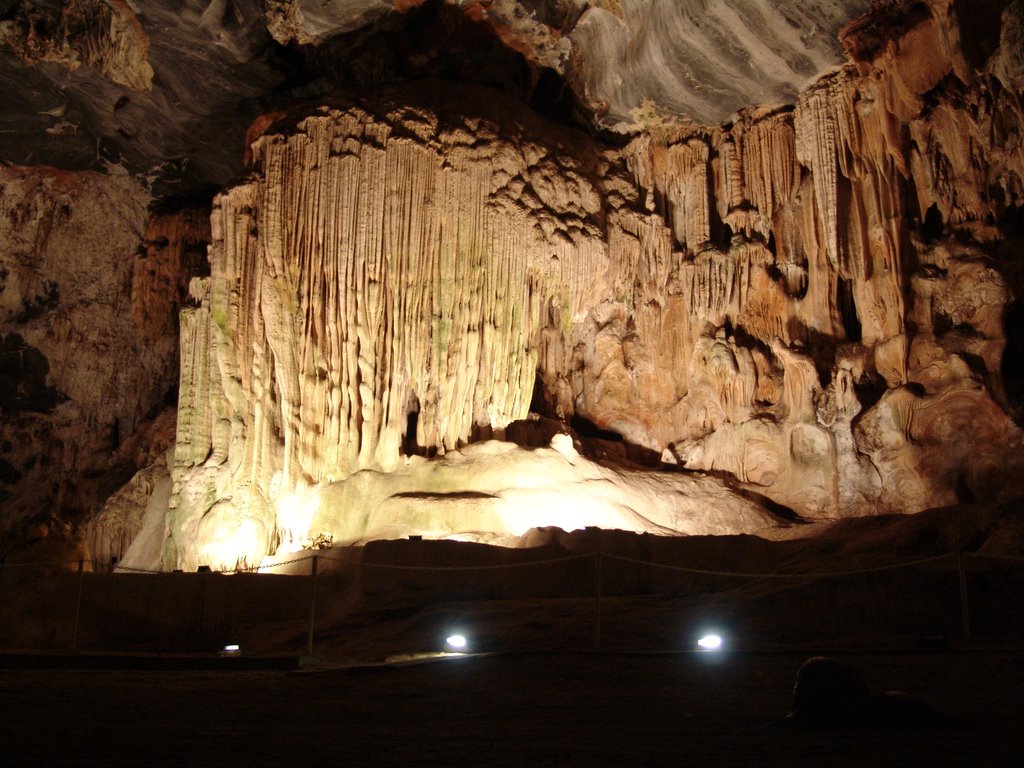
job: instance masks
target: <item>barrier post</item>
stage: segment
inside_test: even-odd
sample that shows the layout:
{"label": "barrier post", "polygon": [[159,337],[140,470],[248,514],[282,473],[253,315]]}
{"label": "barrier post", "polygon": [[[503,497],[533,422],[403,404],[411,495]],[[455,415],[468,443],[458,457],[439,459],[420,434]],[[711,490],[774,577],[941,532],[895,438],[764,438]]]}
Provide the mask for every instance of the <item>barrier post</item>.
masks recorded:
{"label": "barrier post", "polygon": [[311,591],[309,616],[308,645],[307,652],[310,657],[313,653],[316,606],[317,578],[318,574],[318,558],[315,554],[312,558],[311,573]]}
{"label": "barrier post", "polygon": [[964,552],[960,552],[957,556],[958,565],[959,585],[961,605],[962,624],[963,640],[970,643],[972,636],[970,618],[968,590]]}
{"label": "barrier post", "polygon": [[595,611],[593,644],[595,650],[599,650],[601,643],[602,601],[602,587],[603,575],[602,571],[603,559],[600,551],[595,554],[594,585]]}
{"label": "barrier post", "polygon": [[84,560],[79,558],[77,570],[78,575],[77,582],[77,591],[71,648],[77,651],[80,615],[83,589],[84,573]]}

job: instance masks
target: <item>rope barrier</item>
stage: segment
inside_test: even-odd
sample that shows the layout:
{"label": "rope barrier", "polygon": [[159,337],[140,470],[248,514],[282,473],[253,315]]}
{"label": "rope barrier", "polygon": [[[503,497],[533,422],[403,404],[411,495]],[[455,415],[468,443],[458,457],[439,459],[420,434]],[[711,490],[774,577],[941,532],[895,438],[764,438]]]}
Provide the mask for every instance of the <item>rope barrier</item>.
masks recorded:
{"label": "rope barrier", "polygon": [[[314,556],[321,560],[326,561],[342,563],[351,562],[351,560],[346,558],[341,558],[326,556],[328,555],[319,554]],[[305,559],[312,559],[313,556],[309,556]]]}
{"label": "rope barrier", "polygon": [[77,569],[79,560],[42,561],[38,562],[16,563],[0,563],[0,568],[31,567],[42,567],[67,566],[72,570]]}
{"label": "rope barrier", "polygon": [[999,560],[1020,563],[1024,563],[1024,558],[1015,556],[994,554],[990,553],[975,552],[971,553],[964,553],[966,557],[976,557],[986,559]]}
{"label": "rope barrier", "polygon": [[[562,557],[527,562],[469,566],[410,565],[362,561],[358,564],[366,567],[392,570],[449,572],[499,570],[547,565],[597,557],[684,573],[733,578],[762,579],[790,579],[850,576],[901,569],[957,557],[956,552],[914,559],[891,564],[855,569],[785,573],[764,573],[706,569],[672,565],[609,553],[590,552]],[[307,555],[302,557],[275,563],[244,568],[226,569],[207,572],[223,574],[244,573],[256,573],[311,560],[315,557],[321,560],[341,563],[350,562],[345,559],[323,555]],[[77,565],[77,561],[41,561],[24,563],[0,563],[0,568],[72,566]],[[1023,557],[976,552],[966,552],[961,555],[967,559],[978,558],[1019,563],[1024,563]],[[116,564],[112,571],[158,575],[169,571],[139,568]]]}
{"label": "rope barrier", "polygon": [[859,569],[821,572],[787,573],[758,573],[709,570],[662,564],[611,554],[602,554],[605,558],[681,572],[694,574],[738,578],[761,579],[792,579],[829,577],[857,575],[910,567],[925,563],[958,557],[954,553],[917,559],[896,564]]}
{"label": "rope barrier", "polygon": [[247,569],[245,569],[245,572],[250,572],[257,573],[265,569],[270,569],[307,561],[311,560],[315,557],[319,559],[332,559],[319,556],[306,556],[303,557],[266,565],[262,565]]}
{"label": "rope barrier", "polygon": [[395,565],[362,561],[363,566],[397,570],[438,571],[438,572],[455,571],[477,571],[527,567],[572,561],[587,558],[595,557],[598,553],[587,553],[583,554],[551,559],[533,561],[529,562],[476,566],[439,566]]}
{"label": "rope barrier", "polygon": [[[311,560],[313,564],[309,574],[311,583],[307,653],[313,656],[316,625],[317,567],[319,559],[386,570],[430,572],[473,572],[518,569],[594,559],[594,648],[600,648],[602,614],[601,605],[603,586],[602,566],[605,559],[693,575],[756,580],[799,580],[853,576],[899,570],[937,562],[956,560],[960,584],[960,598],[964,640],[969,642],[972,637],[970,621],[969,596],[966,563],[973,557],[1019,563],[1024,561],[1022,557],[983,553],[949,553],[860,568],[845,568],[838,570],[783,573],[760,573],[699,568],[666,564],[604,552],[588,552],[579,554],[528,561],[496,564],[452,566],[396,564],[327,556],[323,554],[307,554],[284,561],[249,567],[211,571],[204,567],[203,572],[223,574],[232,573],[257,573]],[[77,564],[77,597],[70,648],[77,649],[84,574],[84,560],[26,563],[0,563],[0,567],[64,567],[69,571]],[[112,572],[158,575],[168,572],[115,564]],[[848,556],[834,554],[828,557],[811,558],[811,562],[821,567],[824,560]]]}
{"label": "rope barrier", "polygon": [[160,571],[149,569],[136,568],[127,566],[115,565],[111,572],[116,572],[121,571],[133,573],[156,574],[164,573],[164,571]]}

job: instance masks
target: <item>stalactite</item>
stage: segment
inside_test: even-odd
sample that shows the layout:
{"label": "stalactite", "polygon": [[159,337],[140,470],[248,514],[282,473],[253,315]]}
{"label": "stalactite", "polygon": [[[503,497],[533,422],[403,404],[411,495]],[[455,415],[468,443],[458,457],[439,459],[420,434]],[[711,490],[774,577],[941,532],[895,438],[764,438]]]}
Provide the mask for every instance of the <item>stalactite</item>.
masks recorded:
{"label": "stalactite", "polygon": [[[432,93],[314,109],[263,126],[251,146],[253,176],[219,196],[213,214],[212,269],[200,307],[185,312],[177,489],[182,502],[228,514],[231,489],[263,501],[270,538],[299,535],[276,499],[300,488],[366,482],[364,470],[391,472],[405,466],[401,451],[446,454],[527,416],[537,383],[545,409],[566,420],[576,415],[622,436],[626,444],[698,469],[719,471],[810,518],[915,510],[944,495],[966,456],[944,450],[939,408],[973,403],[987,414],[971,435],[991,452],[1012,455],[1021,435],[998,407],[1002,311],[1011,295],[985,253],[970,252],[951,237],[989,244],[1000,237],[1000,222],[1021,204],[1021,94],[967,68],[956,48],[955,21],[948,6],[935,2],[896,28],[902,40],[858,41],[856,32],[890,27],[855,24],[845,38],[851,61],[805,88],[795,106],[744,109],[725,127],[661,126],[615,150],[472,95]],[[985,296],[991,311],[976,307],[967,295]],[[202,409],[205,391],[219,404]],[[202,502],[194,484],[208,483]],[[894,5],[871,13],[903,13]]]}
{"label": "stalactite", "polygon": [[[581,167],[593,159],[552,161],[543,146],[527,157],[503,151],[508,141],[492,135],[471,150],[455,131],[413,139],[408,123],[389,124],[361,110],[326,111],[304,118],[291,136],[265,135],[252,147],[257,180],[233,188],[219,198],[213,215],[212,278],[201,308],[184,313],[179,466],[232,462],[268,494],[278,468],[280,487],[342,479],[364,467],[395,469],[408,419],[406,402],[418,402],[416,445],[444,452],[468,443],[477,427],[498,428],[527,415],[537,370],[564,368],[565,337],[577,314],[591,304],[594,275],[607,272],[606,247],[590,218],[600,205],[585,176],[558,163]],[[545,202],[530,207],[529,189]]]}

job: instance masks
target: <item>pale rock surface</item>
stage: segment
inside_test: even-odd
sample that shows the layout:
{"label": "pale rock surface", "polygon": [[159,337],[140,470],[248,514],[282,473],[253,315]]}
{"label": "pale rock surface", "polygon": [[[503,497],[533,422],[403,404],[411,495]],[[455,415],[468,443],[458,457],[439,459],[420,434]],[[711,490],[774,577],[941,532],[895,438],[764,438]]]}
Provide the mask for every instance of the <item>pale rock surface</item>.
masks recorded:
{"label": "pale rock surface", "polygon": [[87,541],[94,571],[106,570],[116,565],[121,567],[148,569],[160,562],[166,534],[166,515],[172,488],[170,470],[173,463],[173,448],[151,464],[135,474],[132,479],[107,500],[98,514],[91,519],[87,531]]}
{"label": "pale rock surface", "polygon": [[[428,538],[479,541],[515,547],[532,528],[554,526],[567,530],[595,527],[668,535],[749,533],[778,525],[779,521],[756,504],[733,493],[715,479],[699,475],[606,468],[576,453],[569,435],[561,435],[547,448],[525,449],[501,440],[475,443],[432,460],[412,455],[389,473],[364,468],[341,481],[276,491],[275,498],[277,559],[320,542],[342,545],[414,535]],[[163,564],[191,570],[204,563],[218,569],[259,564],[271,549],[271,530],[251,512],[220,501],[199,522],[194,540],[183,539],[180,523],[174,528],[177,559]]]}
{"label": "pale rock surface", "polygon": [[695,0],[687,3],[668,0],[616,0],[589,3],[569,35],[573,47],[572,76],[579,99],[596,113],[595,122],[603,127],[625,132],[646,129],[667,115],[684,116],[701,123],[717,123],[750,104],[779,104],[793,101],[801,85],[843,61],[834,37],[843,24],[869,7],[867,0],[828,0],[824,2],[753,0]]}

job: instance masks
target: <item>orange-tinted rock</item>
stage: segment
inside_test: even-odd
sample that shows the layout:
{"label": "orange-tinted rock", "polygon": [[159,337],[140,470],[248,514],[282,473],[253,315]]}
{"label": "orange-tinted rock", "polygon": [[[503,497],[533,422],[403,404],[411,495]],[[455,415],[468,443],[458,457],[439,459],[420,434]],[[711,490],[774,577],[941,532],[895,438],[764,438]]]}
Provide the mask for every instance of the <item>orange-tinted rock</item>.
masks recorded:
{"label": "orange-tinted rock", "polygon": [[155,213],[150,216],[144,237],[145,252],[136,258],[132,275],[132,315],[137,325],[149,339],[163,339],[177,336],[178,313],[188,297],[188,287],[192,277],[208,274],[206,247],[210,239],[209,209],[187,208],[173,213]]}

